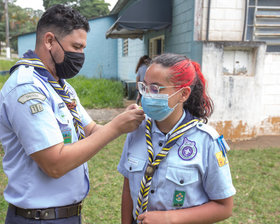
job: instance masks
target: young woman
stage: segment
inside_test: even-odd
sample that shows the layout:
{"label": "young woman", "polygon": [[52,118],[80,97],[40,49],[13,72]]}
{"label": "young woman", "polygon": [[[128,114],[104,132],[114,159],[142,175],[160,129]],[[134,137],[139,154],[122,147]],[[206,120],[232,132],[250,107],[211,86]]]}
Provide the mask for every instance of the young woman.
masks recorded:
{"label": "young woman", "polygon": [[214,223],[225,219],[231,216],[235,191],[232,181],[228,161],[226,154],[229,149],[223,138],[214,129],[207,125],[207,119],[213,111],[213,103],[206,93],[206,82],[198,64],[183,56],[174,54],[164,54],[155,58],[147,70],[144,81],[138,83],[139,90],[142,95],[142,106],[147,117],[137,130],[128,134],[118,168],[119,172],[124,176],[124,181],[122,197],[122,224],[141,223],[147,224],[174,223]]}
{"label": "young woman", "polygon": [[[136,69],[135,71],[137,75],[136,78],[136,88],[138,88],[138,82],[143,82],[144,78],[147,68],[148,67],[151,60],[149,56],[147,55],[143,55],[145,56],[140,57],[136,67]],[[138,89],[138,94],[136,100],[136,102],[138,105],[141,99],[141,95]]]}

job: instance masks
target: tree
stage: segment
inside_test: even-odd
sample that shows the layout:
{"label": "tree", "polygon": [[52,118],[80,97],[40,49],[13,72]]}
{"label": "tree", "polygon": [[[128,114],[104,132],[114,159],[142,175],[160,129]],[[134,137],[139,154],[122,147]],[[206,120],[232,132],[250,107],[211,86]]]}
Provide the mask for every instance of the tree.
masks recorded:
{"label": "tree", "polygon": [[108,9],[109,3],[105,3],[104,0],[43,0],[43,5],[45,9],[49,8],[51,6],[57,4],[62,4],[68,6],[70,6],[77,10],[88,19],[94,17],[103,16],[108,14],[109,12],[109,7]]}
{"label": "tree", "polygon": [[[39,19],[43,13],[43,11],[39,10],[34,10],[30,8],[24,9],[14,4],[15,0],[9,0],[8,6],[9,20],[10,40],[11,40],[10,44],[12,49],[17,50],[17,37],[22,34],[26,33],[33,32],[36,30],[37,23]],[[0,12],[0,42],[5,42],[5,18],[4,13],[1,9]],[[2,0],[0,0],[0,8],[4,8],[4,5]]]}

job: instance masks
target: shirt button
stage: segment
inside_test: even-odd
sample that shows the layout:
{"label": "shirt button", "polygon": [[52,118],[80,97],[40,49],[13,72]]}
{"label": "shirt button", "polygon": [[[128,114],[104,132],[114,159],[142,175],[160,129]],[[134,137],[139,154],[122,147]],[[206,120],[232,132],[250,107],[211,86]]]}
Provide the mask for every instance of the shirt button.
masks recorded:
{"label": "shirt button", "polygon": [[151,190],[152,195],[155,191],[153,190]]}
{"label": "shirt button", "polygon": [[184,182],[184,180],[182,178],[180,181],[180,184],[183,184]]}
{"label": "shirt button", "polygon": [[160,142],[158,143],[161,148],[163,145],[163,144],[164,143]]}

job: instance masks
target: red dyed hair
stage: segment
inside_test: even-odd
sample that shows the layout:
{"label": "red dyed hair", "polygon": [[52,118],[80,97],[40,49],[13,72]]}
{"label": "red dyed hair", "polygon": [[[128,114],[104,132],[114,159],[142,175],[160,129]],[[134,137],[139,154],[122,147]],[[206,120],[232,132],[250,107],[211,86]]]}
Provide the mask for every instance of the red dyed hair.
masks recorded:
{"label": "red dyed hair", "polygon": [[[212,101],[206,92],[206,81],[201,71],[200,66],[197,62],[192,61],[187,58],[186,59],[178,62],[174,65],[169,68],[173,71],[173,75],[171,79],[174,84],[180,88],[190,86],[192,92],[184,106],[187,109],[195,116],[203,118],[207,121],[207,117],[211,115],[213,111],[213,105]],[[197,109],[200,108],[200,110]]]}

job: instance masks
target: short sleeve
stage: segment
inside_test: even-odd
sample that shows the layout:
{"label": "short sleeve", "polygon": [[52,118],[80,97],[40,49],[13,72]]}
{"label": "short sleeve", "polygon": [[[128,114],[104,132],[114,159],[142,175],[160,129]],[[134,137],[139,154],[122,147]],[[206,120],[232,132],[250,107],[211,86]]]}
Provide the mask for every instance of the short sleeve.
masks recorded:
{"label": "short sleeve", "polygon": [[236,191],[233,185],[231,175],[230,168],[228,160],[227,155],[223,155],[216,140],[212,140],[209,146],[209,148],[207,160],[207,166],[204,181],[204,188],[208,195],[211,200],[215,200],[228,198],[236,193]]}
{"label": "short sleeve", "polygon": [[29,93],[38,93],[42,95],[46,95],[41,89],[31,84],[24,84],[26,85],[21,85],[16,88],[8,95],[4,102],[9,102],[9,105],[5,105],[7,119],[15,132],[20,142],[28,155],[43,149],[50,147],[59,143],[63,142],[63,138],[55,115],[52,109],[52,102],[47,99],[49,98],[41,99],[36,98],[23,102],[19,102],[19,98]]}
{"label": "short sleeve", "polygon": [[131,134],[128,134],[126,138],[126,140],[124,144],[123,150],[120,161],[119,162],[117,169],[123,176],[128,178],[128,172],[126,168],[125,167],[125,163],[127,163],[128,159],[127,157],[128,153],[129,144],[131,136]]}
{"label": "short sleeve", "polygon": [[79,113],[80,117],[83,127],[87,126],[89,124],[93,121],[92,119],[81,104],[79,104]]}

